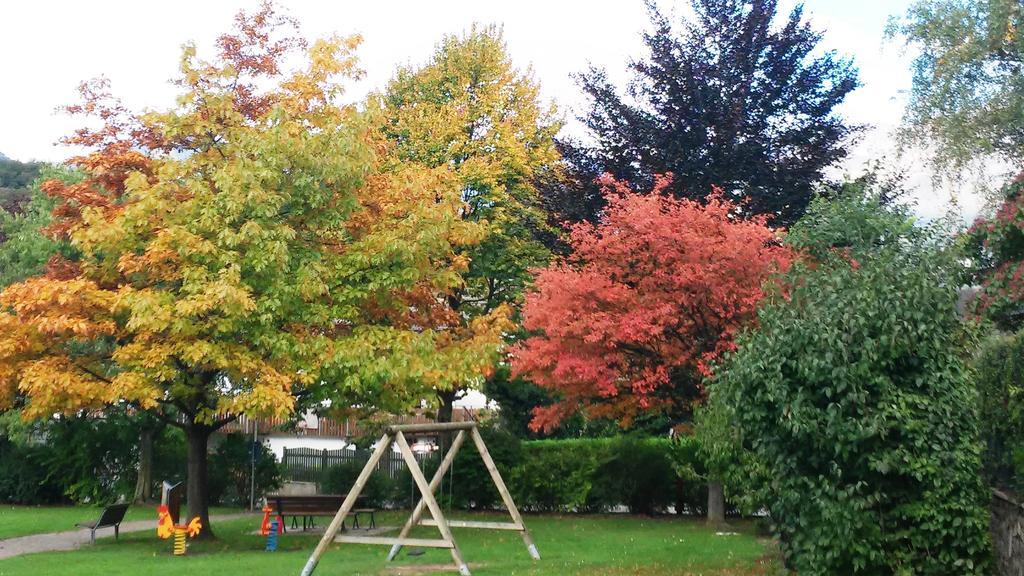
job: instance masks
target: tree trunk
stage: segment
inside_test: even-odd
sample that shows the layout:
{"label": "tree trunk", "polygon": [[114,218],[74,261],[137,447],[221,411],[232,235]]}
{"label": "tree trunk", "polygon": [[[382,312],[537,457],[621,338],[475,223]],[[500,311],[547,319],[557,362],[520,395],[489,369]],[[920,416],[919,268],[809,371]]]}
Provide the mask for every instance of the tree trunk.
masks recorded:
{"label": "tree trunk", "polygon": [[725,509],[723,485],[717,481],[709,481],[708,488],[707,523],[710,526],[715,527],[725,525]]}
{"label": "tree trunk", "polygon": [[[448,391],[438,391],[437,394],[441,403],[437,415],[437,422],[441,423],[452,422],[454,410],[453,404],[456,397],[456,389]],[[440,432],[438,438],[438,442],[441,454],[444,454],[447,449],[451,444],[454,437],[452,433],[448,432]]]}
{"label": "tree trunk", "polygon": [[208,441],[213,430],[209,426],[198,424],[192,424],[186,428],[186,433],[188,445],[187,464],[187,477],[186,494],[188,509],[188,516],[181,522],[186,524],[194,518],[199,517],[203,527],[197,538],[210,539],[214,537],[209,518],[208,475]]}
{"label": "tree trunk", "polygon": [[140,433],[138,473],[133,499],[135,503],[142,504],[151,501],[152,497],[152,462],[153,430],[148,427],[144,427]]}

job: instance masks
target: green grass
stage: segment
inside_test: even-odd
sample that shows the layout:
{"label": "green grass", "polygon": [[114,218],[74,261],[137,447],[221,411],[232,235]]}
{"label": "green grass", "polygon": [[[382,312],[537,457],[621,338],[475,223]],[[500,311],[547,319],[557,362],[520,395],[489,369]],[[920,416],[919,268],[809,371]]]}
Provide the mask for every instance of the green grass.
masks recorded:
{"label": "green grass", "polygon": [[[43,506],[39,507],[0,505],[0,539],[36,534],[74,530],[76,523],[97,520],[102,512],[102,507],[74,506]],[[152,520],[155,524],[157,515],[155,505],[133,505],[126,513],[125,521],[144,520]],[[239,510],[231,508],[214,508],[210,514],[227,514],[238,513]]]}
{"label": "green grass", "polygon": [[[455,537],[475,576],[517,575],[552,576],[579,574],[602,576],[626,576],[695,575],[718,576],[775,574],[778,570],[768,541],[756,536],[750,523],[739,523],[733,528],[741,534],[718,536],[697,520],[619,516],[527,516],[525,520],[544,559],[531,561],[516,532],[455,529]],[[281,537],[279,552],[264,552],[265,539],[253,533],[258,528],[258,519],[227,521],[215,525],[218,541],[191,543],[187,557],[172,557],[170,541],[159,541],[151,531],[123,535],[119,543],[105,537],[95,545],[70,552],[43,553],[0,560],[0,576],[43,574],[56,576],[90,574],[109,576],[148,574],[214,574],[218,576],[297,575],[320,536],[289,533]],[[317,576],[338,575],[419,575],[450,571],[450,554],[445,550],[428,549],[423,556],[410,557],[403,551],[393,564],[384,562],[388,547],[346,544],[332,546],[324,556],[316,572]],[[403,520],[396,513],[380,514],[378,524],[397,525]],[[421,537],[436,537],[436,529],[421,527],[412,535]]]}

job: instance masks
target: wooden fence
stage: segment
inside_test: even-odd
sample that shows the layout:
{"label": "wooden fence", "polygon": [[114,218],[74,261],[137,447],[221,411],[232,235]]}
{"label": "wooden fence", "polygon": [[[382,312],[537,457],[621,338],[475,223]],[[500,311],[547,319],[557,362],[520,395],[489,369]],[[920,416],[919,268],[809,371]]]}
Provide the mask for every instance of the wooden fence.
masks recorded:
{"label": "wooden fence", "polygon": [[1024,576],[1024,505],[1005,493],[995,490],[993,495],[990,525],[997,562],[997,573],[1001,576]]}
{"label": "wooden fence", "polygon": [[[338,465],[355,462],[363,466],[368,460],[371,453],[367,450],[358,450],[340,449],[334,450],[306,448],[284,448],[282,460],[285,479],[289,481],[312,482],[320,482],[324,470]],[[388,452],[377,464],[376,469],[392,478],[397,478],[407,467],[405,462],[400,453],[394,452]],[[426,453],[415,453],[416,458],[421,467],[430,454]]]}

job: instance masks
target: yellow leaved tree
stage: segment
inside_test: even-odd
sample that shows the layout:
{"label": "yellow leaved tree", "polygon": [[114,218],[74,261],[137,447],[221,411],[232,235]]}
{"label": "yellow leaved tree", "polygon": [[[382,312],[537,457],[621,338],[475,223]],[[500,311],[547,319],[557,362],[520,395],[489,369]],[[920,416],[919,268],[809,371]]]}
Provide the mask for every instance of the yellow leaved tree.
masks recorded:
{"label": "yellow leaved tree", "polygon": [[[450,345],[462,345],[479,336],[475,324],[491,326],[501,318],[512,318],[521,304],[523,292],[532,280],[530,269],[547,265],[556,231],[551,227],[536,185],[541,179],[557,173],[560,157],[553,140],[561,125],[553,105],[543,105],[538,85],[528,72],[518,70],[509,57],[500,28],[492,26],[472,29],[462,36],[446,36],[439,44],[431,60],[423,66],[401,68],[380,97],[386,115],[385,134],[393,144],[390,155],[398,164],[450,170],[455,176],[464,203],[457,215],[462,222],[480,227],[485,232],[481,242],[457,246],[453,260],[466,263],[461,283],[440,298],[424,299],[430,306],[419,306],[418,323],[444,332]],[[460,381],[450,378],[436,386],[440,406],[438,420],[451,420],[453,402],[459,392],[480,384],[490,371]]]}
{"label": "yellow leaved tree", "polygon": [[[206,481],[207,443],[211,433],[242,415],[284,415],[324,401],[374,403],[390,410],[408,407],[441,382],[470,378],[493,363],[505,324],[499,317],[475,322],[472,336],[453,347],[446,332],[410,322],[410,303],[421,294],[445,294],[461,290],[467,260],[457,255],[486,236],[482,225],[464,219],[459,183],[449,167],[394,162],[389,142],[381,137],[379,108],[339,105],[340,81],[360,74],[353,53],[360,39],[333,37],[308,44],[292,33],[295,23],[267,4],[254,13],[239,13],[234,31],[219,37],[215,59],[200,59],[194,46],[185,46],[176,83],[182,91],[172,108],[141,114],[131,113],[111,97],[103,80],[82,85],[83,102],[67,109],[95,121],[66,140],[90,151],[69,161],[86,176],[79,182],[48,181],[43,189],[58,200],[48,233],[73,245],[74,258],[54,257],[44,274],[7,287],[0,295],[0,409],[13,406],[36,418],[119,405],[149,412],[184,431],[188,439],[188,517],[200,517],[205,536],[211,536]],[[300,62],[286,72],[284,62]]]}

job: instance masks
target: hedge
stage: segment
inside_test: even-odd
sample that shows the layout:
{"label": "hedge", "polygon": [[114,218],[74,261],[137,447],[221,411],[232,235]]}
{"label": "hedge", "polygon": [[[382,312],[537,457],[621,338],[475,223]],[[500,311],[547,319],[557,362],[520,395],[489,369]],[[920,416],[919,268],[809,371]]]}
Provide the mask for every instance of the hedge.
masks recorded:
{"label": "hedge", "polygon": [[[522,442],[510,435],[494,428],[483,428],[482,432],[490,452],[518,507],[524,511],[597,512],[627,510],[633,513],[653,514],[669,511],[670,507],[681,513],[704,514],[707,488],[692,474],[681,476],[675,470],[703,470],[695,451],[686,449],[686,444],[667,439],[626,437],[586,439],[544,440]],[[463,509],[492,509],[501,506],[501,501],[473,445],[465,444],[438,490],[437,497],[442,506]],[[371,478],[374,504],[409,507],[418,496],[407,471],[393,480],[378,471]],[[325,473],[322,488],[345,492],[359,470],[338,467]],[[439,454],[424,463],[425,475],[431,477],[441,459]]]}

